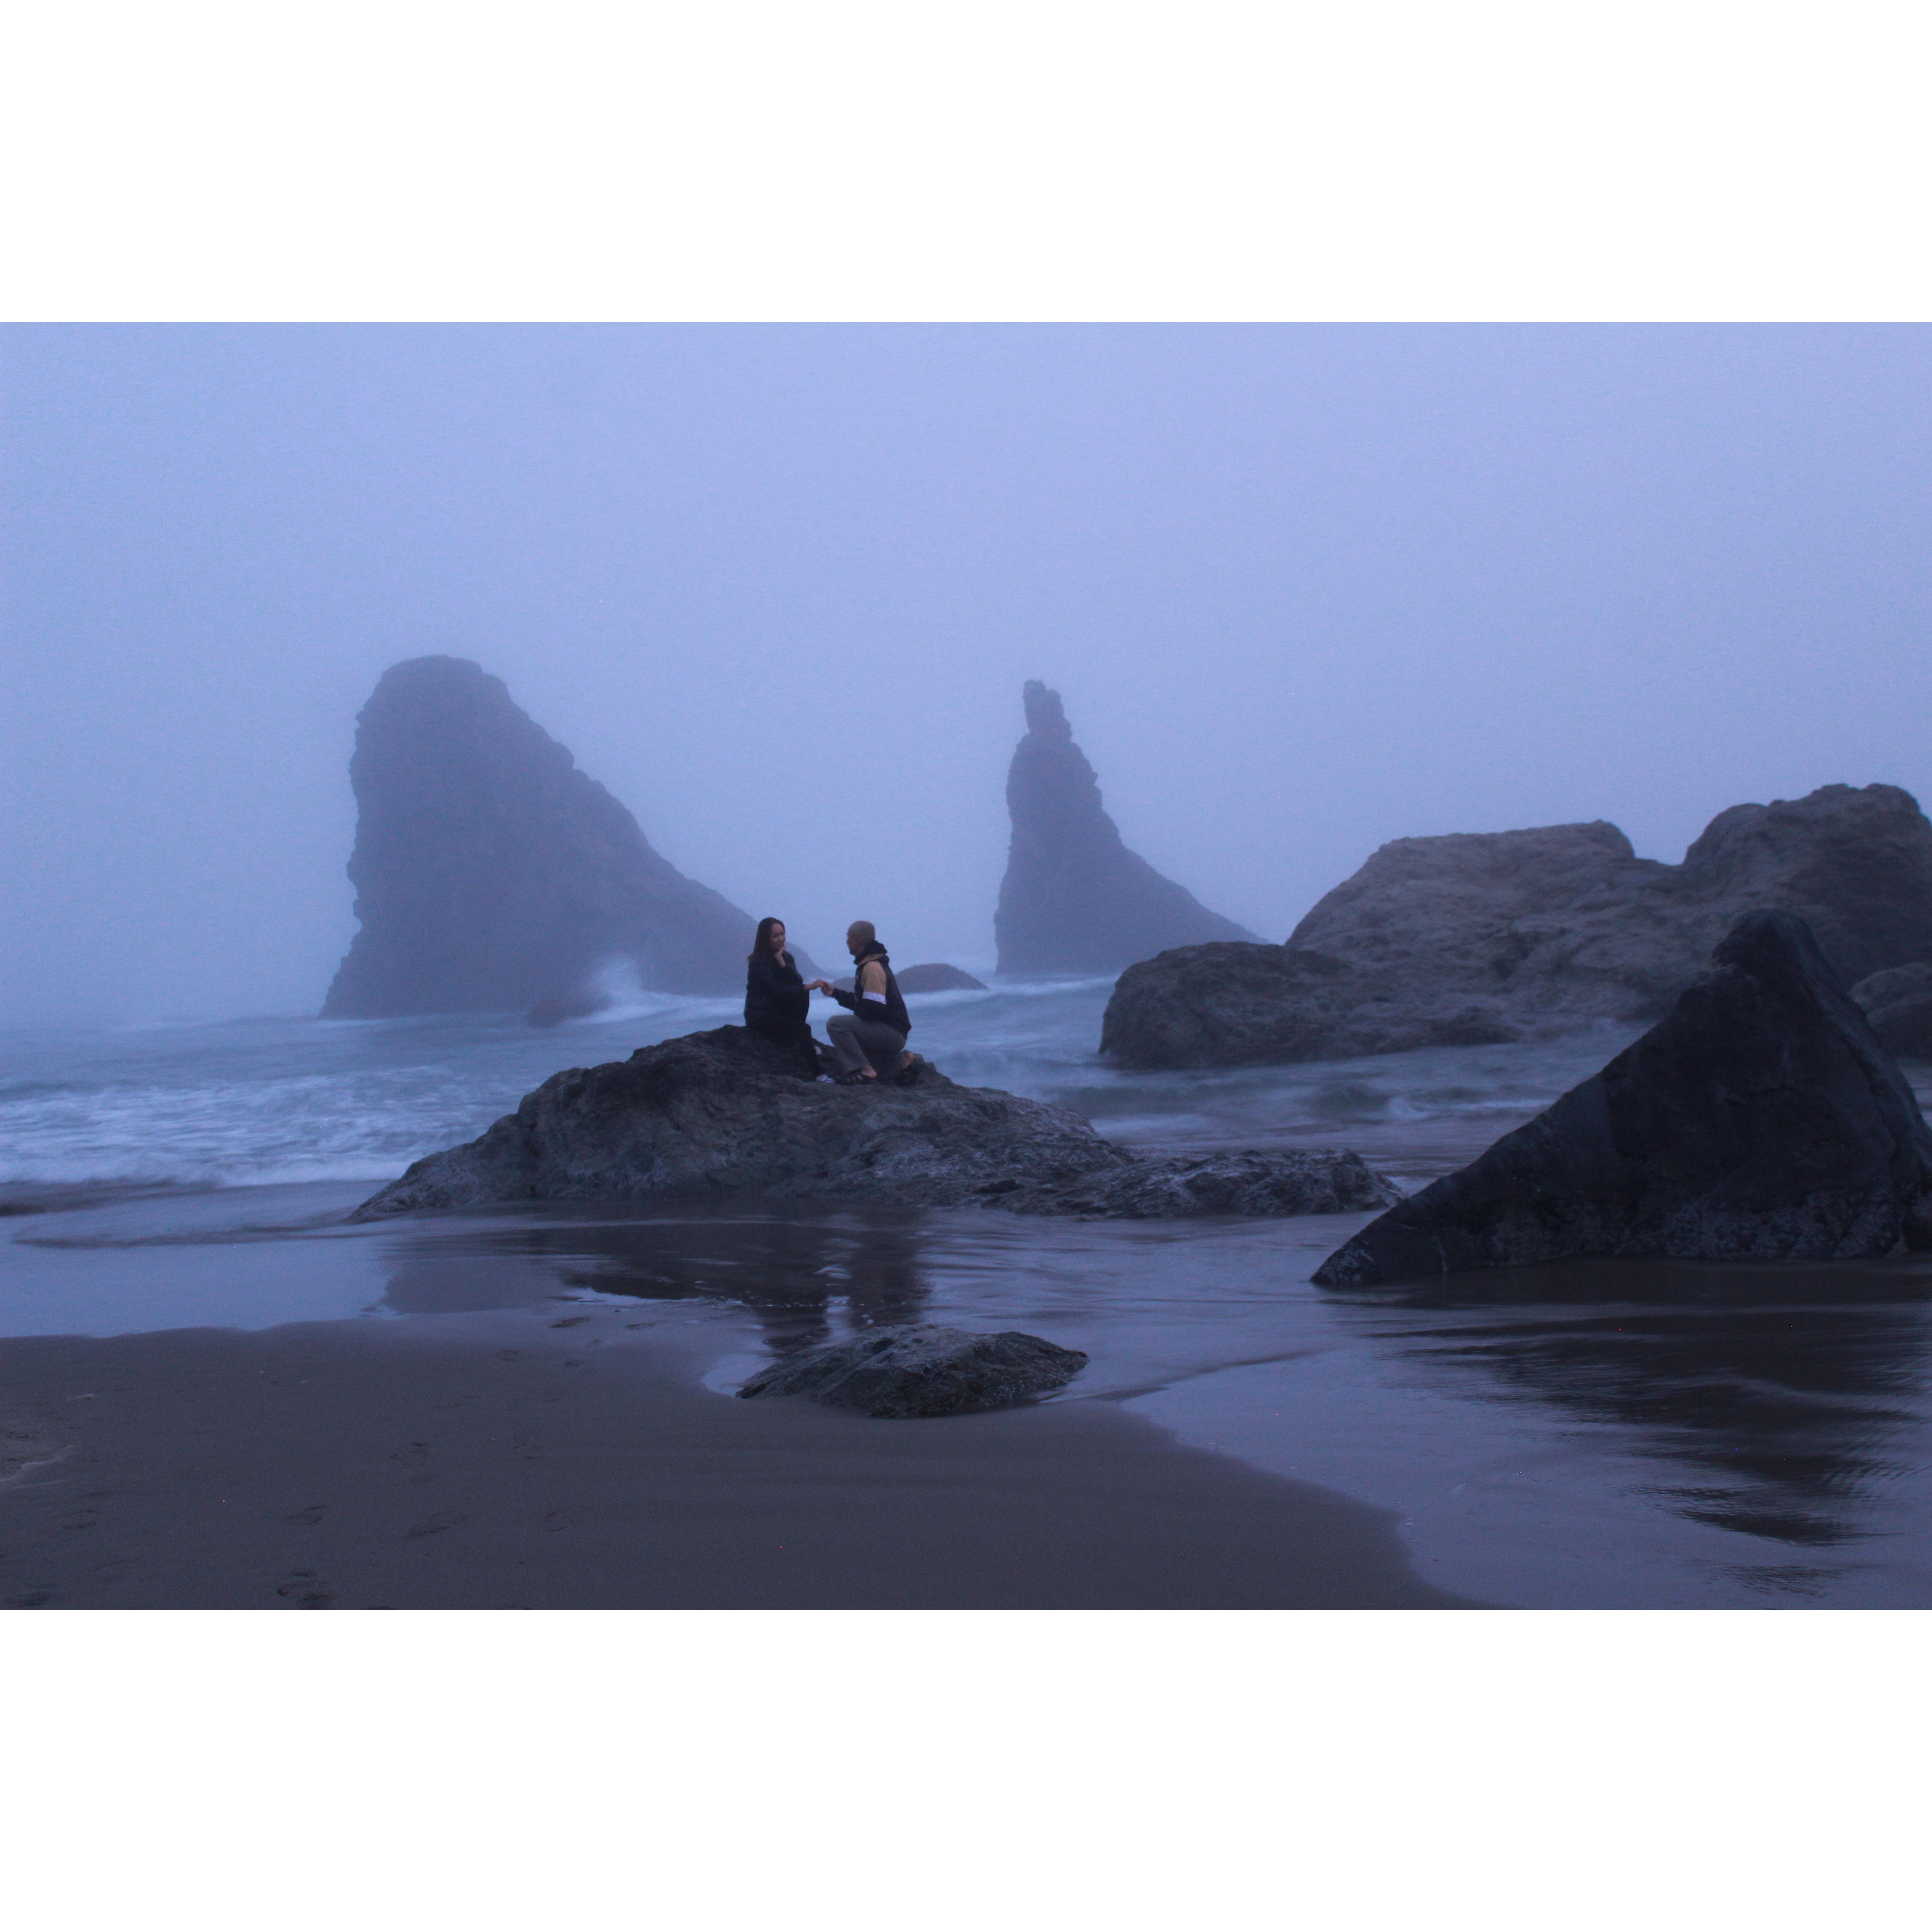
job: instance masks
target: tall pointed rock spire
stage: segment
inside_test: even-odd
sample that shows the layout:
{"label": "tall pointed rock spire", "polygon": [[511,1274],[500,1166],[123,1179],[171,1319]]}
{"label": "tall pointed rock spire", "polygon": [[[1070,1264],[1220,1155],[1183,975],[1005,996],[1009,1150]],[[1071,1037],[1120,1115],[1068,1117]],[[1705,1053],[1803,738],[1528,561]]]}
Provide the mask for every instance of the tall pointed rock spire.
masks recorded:
{"label": "tall pointed rock spire", "polygon": [[994,920],[1000,973],[1024,975],[1113,972],[1166,949],[1216,940],[1253,940],[1256,936],[1208,908],[1125,846],[1118,828],[1104,808],[1094,770],[1073,740],[1060,695],[1036,680],[1023,689],[1028,730],[1015,752],[1006,788],[1012,829],[1008,865]]}

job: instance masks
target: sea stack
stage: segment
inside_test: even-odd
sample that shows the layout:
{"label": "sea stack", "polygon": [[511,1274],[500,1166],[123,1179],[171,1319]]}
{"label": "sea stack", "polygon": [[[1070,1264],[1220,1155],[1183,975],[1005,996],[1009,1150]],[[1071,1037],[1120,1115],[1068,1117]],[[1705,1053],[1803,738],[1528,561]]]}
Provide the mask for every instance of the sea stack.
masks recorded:
{"label": "sea stack", "polygon": [[755,922],[717,893],[683,875],[652,848],[632,815],[513,701],[503,682],[466,659],[434,655],[402,662],[385,672],[360,716],[350,773],[359,814],[350,868],[361,923],[322,1009],[326,1017],[367,1018],[455,1012],[586,1011],[598,1003],[586,991],[607,962],[628,962],[647,989],[719,994],[740,988]]}
{"label": "sea stack", "polygon": [[1059,694],[1036,680],[1028,682],[1023,692],[1028,730],[1014,754],[1006,788],[1012,827],[1009,862],[994,916],[1000,973],[1016,975],[1082,974],[1113,972],[1162,950],[1210,941],[1255,940],[1255,935],[1208,908],[1128,848],[1103,806],[1095,772],[1072,739]]}
{"label": "sea stack", "polygon": [[1716,949],[1710,974],[1680,995],[1668,1016],[1597,1073],[1465,1167],[1390,1209],[1328,1258],[1312,1278],[1324,1287],[1412,1281],[1449,1273],[1585,1256],[1668,1256],[1684,1258],[1870,1258],[1932,1246],[1932,1140],[1909,1083],[1832,970],[1806,922],[1785,911],[1745,914]]}
{"label": "sea stack", "polygon": [[1733,806],[1714,818],[1677,866],[1638,857],[1620,830],[1606,822],[1401,839],[1387,844],[1306,915],[1282,949],[1226,945],[1172,951],[1124,972],[1106,1013],[1101,1050],[1126,1064],[1148,1067],[1208,1066],[1324,1059],[1549,1036],[1601,1022],[1640,1027],[1658,1019],[1703,970],[1712,948],[1747,911],[1780,909],[1805,920],[1832,970],[1866,1004],[1900,1006],[1878,1029],[1900,1051],[1913,982],[1882,976],[1932,958],[1932,829],[1912,796],[1894,785],[1836,785],[1794,800]]}

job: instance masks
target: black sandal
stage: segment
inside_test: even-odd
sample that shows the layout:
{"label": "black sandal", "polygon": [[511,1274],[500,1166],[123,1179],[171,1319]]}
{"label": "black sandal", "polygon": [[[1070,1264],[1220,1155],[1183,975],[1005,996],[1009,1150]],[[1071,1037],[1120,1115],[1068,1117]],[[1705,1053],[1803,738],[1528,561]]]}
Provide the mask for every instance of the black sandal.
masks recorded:
{"label": "black sandal", "polygon": [[836,1084],[847,1085],[857,1085],[870,1084],[877,1076],[869,1076],[862,1070],[854,1070],[836,1076]]}
{"label": "black sandal", "polygon": [[894,1084],[903,1088],[908,1088],[916,1084],[924,1063],[916,1055],[910,1062],[898,1070],[893,1077]]}

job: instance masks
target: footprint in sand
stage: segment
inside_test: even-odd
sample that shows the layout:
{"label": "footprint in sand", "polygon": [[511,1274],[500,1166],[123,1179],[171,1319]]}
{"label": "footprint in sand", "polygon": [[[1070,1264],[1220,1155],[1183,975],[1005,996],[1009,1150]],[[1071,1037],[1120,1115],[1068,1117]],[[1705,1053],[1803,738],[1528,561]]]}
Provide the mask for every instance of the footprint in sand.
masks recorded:
{"label": "footprint in sand", "polygon": [[327,1504],[316,1502],[283,1516],[281,1520],[288,1523],[311,1526],[321,1522]]}
{"label": "footprint in sand", "polygon": [[466,1516],[459,1513],[444,1511],[436,1513],[410,1528],[405,1533],[404,1540],[424,1538],[447,1531],[466,1520]]}
{"label": "footprint in sand", "polygon": [[292,1600],[298,1608],[307,1609],[326,1609],[332,1606],[335,1598],[315,1571],[304,1570],[291,1573],[277,1588],[277,1595]]}
{"label": "footprint in sand", "polygon": [[550,1325],[554,1329],[569,1328],[586,1323],[592,1318],[580,1315],[565,1318],[552,1322]]}

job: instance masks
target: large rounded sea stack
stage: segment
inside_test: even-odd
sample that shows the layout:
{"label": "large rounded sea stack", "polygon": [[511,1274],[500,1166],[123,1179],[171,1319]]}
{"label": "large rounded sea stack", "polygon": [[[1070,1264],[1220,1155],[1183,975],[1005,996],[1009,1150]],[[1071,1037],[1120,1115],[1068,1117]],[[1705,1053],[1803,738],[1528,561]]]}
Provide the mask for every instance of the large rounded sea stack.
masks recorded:
{"label": "large rounded sea stack", "polygon": [[1283,947],[1196,946],[1145,958],[1121,974],[1104,1017],[1101,1050],[1125,1066],[1186,1068],[1340,1059],[1437,1046],[1542,1038],[1603,1023],[1635,1028],[1652,1024],[1702,971],[1712,947],[1747,911],[1783,910],[1806,921],[1832,972],[1846,984],[1932,958],[1932,827],[1910,794],[1892,785],[1827,786],[1797,801],[1735,806],[1718,815],[1676,866],[1637,857],[1618,828],[1604,822],[1392,841],[1316,904]]}

